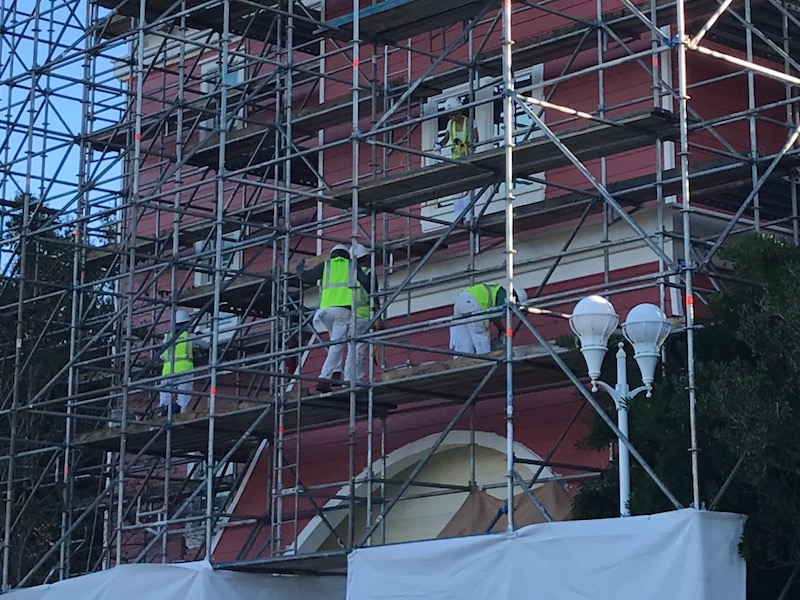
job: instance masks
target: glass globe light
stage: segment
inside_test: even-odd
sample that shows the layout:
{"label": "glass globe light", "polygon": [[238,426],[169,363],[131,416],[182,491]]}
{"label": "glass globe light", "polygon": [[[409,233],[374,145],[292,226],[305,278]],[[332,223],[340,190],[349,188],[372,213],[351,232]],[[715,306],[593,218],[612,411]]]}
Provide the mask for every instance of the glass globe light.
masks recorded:
{"label": "glass globe light", "polygon": [[634,357],[640,369],[643,383],[650,390],[654,379],[655,368],[660,356],[660,350],[670,331],[670,324],[665,314],[658,306],[646,303],[637,305],[631,310],[622,326],[623,333],[626,338],[634,347]]}
{"label": "glass globe light", "polygon": [[616,328],[619,322],[619,318],[612,304],[606,299],[598,295],[593,295],[584,298],[577,303],[569,320],[571,328],[579,339],[582,353],[586,362],[589,374],[593,384],[593,391],[596,391],[595,381],[599,378],[603,360],[608,348],[607,344],[610,336]]}

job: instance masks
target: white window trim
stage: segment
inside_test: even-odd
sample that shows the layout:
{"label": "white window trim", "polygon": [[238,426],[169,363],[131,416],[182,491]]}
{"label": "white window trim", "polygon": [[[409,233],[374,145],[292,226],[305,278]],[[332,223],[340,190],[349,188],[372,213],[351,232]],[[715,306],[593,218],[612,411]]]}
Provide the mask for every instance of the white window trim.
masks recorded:
{"label": "white window trim", "polygon": [[[219,329],[219,340],[225,340],[230,339],[241,322],[239,316],[234,313],[220,312]],[[241,269],[243,261],[242,249],[227,253],[223,247],[223,257],[224,269],[234,271]],[[201,287],[213,283],[213,274],[199,270],[194,273],[194,287]],[[212,326],[211,315],[207,313],[198,321],[197,333],[202,336],[211,334]],[[194,247],[196,254],[203,253],[209,254],[213,252],[215,244],[213,240],[196,241]],[[239,231],[223,235],[223,241],[236,243],[239,239]],[[209,268],[213,267],[214,258],[211,254],[208,259],[202,259],[202,263]],[[223,277],[225,279],[234,278],[234,273]],[[229,262],[224,264],[229,255]]]}
{"label": "white window trim", "polygon": [[[323,520],[317,514],[306,525],[293,543],[286,548],[286,554],[316,551],[329,536],[332,528],[337,527],[346,515],[346,511],[335,509],[344,505],[347,487],[345,485],[324,507],[327,519]],[[385,458],[375,461],[371,468],[373,473],[379,476],[390,478],[415,464],[422,455],[427,452],[438,435],[434,434],[414,441],[388,454]],[[452,449],[467,447],[472,444],[501,453],[505,452],[505,439],[493,432],[475,431],[473,438],[468,431],[456,430],[448,434],[437,450],[437,455]],[[514,442],[514,455],[525,459],[542,460],[537,454],[519,442]],[[368,469],[365,469],[355,480],[361,482],[356,492],[363,495],[366,485]],[[555,474],[548,466],[538,475],[544,481],[555,479]],[[533,475],[539,468],[532,464],[521,466]]]}
{"label": "white window trim", "polygon": [[[198,548],[205,542],[205,525],[202,520],[187,523],[184,528],[184,539],[188,548]],[[190,473],[189,480],[198,484],[206,478],[206,464],[204,460],[200,459],[194,462],[198,466],[193,469],[191,463],[186,466]],[[229,490],[214,492],[214,507],[221,512],[227,507],[235,506],[229,502],[234,499]],[[194,498],[187,511],[187,516],[191,517],[205,514],[205,499],[202,495]],[[221,476],[232,476],[235,480],[236,470],[236,463],[229,462]],[[223,531],[230,517],[226,515],[221,517],[218,526],[218,531]]]}
{"label": "white window trim", "polygon": [[[219,83],[214,75],[220,73],[219,64],[216,60],[209,60],[200,64],[201,88],[201,94],[206,95],[211,94],[218,90]],[[239,61],[230,64],[228,72],[229,79],[228,86],[234,86],[243,83],[245,66],[244,62]],[[245,109],[243,105],[235,114],[226,118],[227,131],[237,130],[243,128],[245,124]],[[201,121],[200,126],[201,130],[207,135],[212,135],[217,127],[216,118],[212,118]]]}

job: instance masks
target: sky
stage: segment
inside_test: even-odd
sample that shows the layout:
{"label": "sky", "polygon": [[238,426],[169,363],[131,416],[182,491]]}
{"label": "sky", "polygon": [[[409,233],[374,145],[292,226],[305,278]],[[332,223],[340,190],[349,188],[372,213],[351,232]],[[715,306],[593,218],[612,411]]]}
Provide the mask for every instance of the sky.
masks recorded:
{"label": "sky", "polygon": [[[65,218],[75,218],[80,194],[81,148],[76,142],[81,134],[84,120],[96,131],[119,120],[125,99],[119,91],[121,84],[113,75],[111,59],[124,53],[124,44],[105,48],[98,54],[87,53],[87,0],[0,0],[0,21],[7,32],[0,39],[0,115],[2,144],[0,148],[0,200],[13,201],[21,193],[29,193],[34,198],[45,198],[49,208],[63,212]],[[92,151],[83,163],[86,178],[95,182],[96,189],[85,196],[97,207],[109,207],[120,184],[119,156],[115,153],[105,156]],[[85,85],[84,80],[91,81],[97,85]]]}

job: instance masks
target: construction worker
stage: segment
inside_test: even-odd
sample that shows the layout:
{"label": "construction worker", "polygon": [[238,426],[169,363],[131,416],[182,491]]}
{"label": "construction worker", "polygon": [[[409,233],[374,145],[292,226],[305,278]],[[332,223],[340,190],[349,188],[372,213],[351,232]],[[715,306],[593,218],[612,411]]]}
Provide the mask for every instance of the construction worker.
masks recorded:
{"label": "construction worker", "polygon": [[[364,261],[369,259],[369,254],[363,244],[356,244],[353,253],[348,246],[337,244],[333,248],[329,259],[311,269],[305,270],[305,261],[301,261],[297,268],[301,280],[306,283],[320,282],[320,306],[314,317],[314,324],[317,329],[326,329],[333,344],[328,347],[326,359],[319,374],[320,381],[316,389],[322,393],[331,391],[331,383],[344,383],[354,371],[356,381],[363,381],[368,347],[366,342],[357,342],[355,358],[348,350],[343,373],[342,362],[346,344],[336,342],[344,340],[351,335],[352,311],[355,307],[356,327],[356,336],[365,333],[370,319],[370,295],[375,289],[374,278],[363,269]],[[357,286],[354,305],[353,293],[349,285],[351,253],[355,255],[357,262],[356,272]]]}
{"label": "construction worker", "polygon": [[193,347],[189,332],[186,329],[186,324],[191,320],[187,311],[181,309],[176,311],[172,331],[164,335],[163,343],[166,348],[160,355],[162,362],[162,378],[159,385],[162,389],[160,396],[159,405],[164,416],[168,415],[171,407],[172,414],[178,414],[186,411],[191,400],[193,387],[193,383],[188,372],[194,368],[193,357]]}
{"label": "construction worker", "polygon": [[452,114],[448,121],[444,136],[440,142],[436,144],[437,148],[450,147],[450,158],[457,159],[467,156],[478,142],[478,133],[477,129],[473,127],[470,136],[469,129],[469,119],[464,113],[461,101],[457,97],[452,97],[445,102],[444,109],[447,112]]}
{"label": "construction worker", "polygon": [[[495,318],[456,324],[450,327],[450,349],[457,352],[466,353],[485,354],[491,352],[490,321],[497,328],[499,337],[504,336],[503,321],[500,316]],[[464,317],[506,304],[507,294],[505,287],[497,284],[476,284],[465,289],[457,298],[454,304],[454,318]],[[520,288],[514,291],[516,301],[523,304],[528,300],[524,289]]]}

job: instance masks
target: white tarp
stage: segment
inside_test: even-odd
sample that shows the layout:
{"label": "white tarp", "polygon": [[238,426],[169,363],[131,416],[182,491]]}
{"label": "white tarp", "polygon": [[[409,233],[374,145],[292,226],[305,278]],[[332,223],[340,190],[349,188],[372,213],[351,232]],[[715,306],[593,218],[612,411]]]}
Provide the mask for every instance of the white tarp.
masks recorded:
{"label": "white tarp", "polygon": [[652,516],[537,524],[522,528],[511,534],[497,534],[409,543],[358,549],[349,556],[347,600],[625,600],[745,600],[745,564],[737,552],[745,517],[738,515],[686,509]]}
{"label": "white tarp", "polygon": [[345,577],[305,577],[276,576],[215,570],[205,560],[191,563],[169,564],[140,564],[124,565],[103,571],[66,580],[61,582],[14,591],[2,596],[3,600],[165,600],[181,599],[202,600],[306,600],[312,598],[316,600],[345,600]]}

